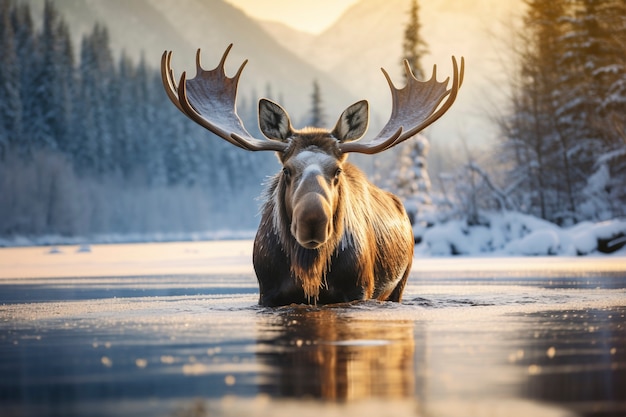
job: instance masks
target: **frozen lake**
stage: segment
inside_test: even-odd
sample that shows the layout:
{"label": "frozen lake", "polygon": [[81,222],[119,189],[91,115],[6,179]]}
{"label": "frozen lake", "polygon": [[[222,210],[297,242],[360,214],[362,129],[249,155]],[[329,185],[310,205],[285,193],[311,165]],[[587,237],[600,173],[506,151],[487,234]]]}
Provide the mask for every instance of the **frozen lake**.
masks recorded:
{"label": "frozen lake", "polygon": [[366,302],[319,308],[295,306],[274,309],[257,307],[258,290],[251,263],[251,241],[7,248],[0,249],[0,416],[308,416],[384,415],[411,416],[626,416],[626,257],[548,258],[417,258],[401,304]]}

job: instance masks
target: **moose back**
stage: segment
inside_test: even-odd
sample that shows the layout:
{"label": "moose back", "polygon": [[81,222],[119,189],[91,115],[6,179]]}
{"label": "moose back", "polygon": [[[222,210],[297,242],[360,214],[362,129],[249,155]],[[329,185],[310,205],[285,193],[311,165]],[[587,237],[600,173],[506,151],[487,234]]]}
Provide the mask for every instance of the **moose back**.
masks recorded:
{"label": "moose back", "polygon": [[447,88],[449,79],[438,83],[435,68],[430,79],[424,82],[415,79],[409,64],[405,61],[408,84],[402,89],[396,89],[387,73],[383,70],[392,92],[392,111],[389,121],[375,138],[367,142],[358,141],[367,131],[369,115],[368,101],[362,100],[350,106],[341,114],[334,128],[330,131],[316,127],[294,129],[287,113],[281,106],[267,99],[259,100],[259,124],[265,140],[253,138],[246,130],[236,112],[236,99],[238,80],[247,61],[242,64],[233,78],[226,76],[224,66],[231,44],[215,69],[207,71],[200,65],[200,49],[196,55],[197,75],[189,80],[184,72],[177,84],[171,66],[171,51],[163,53],[161,71],[165,89],[170,99],[186,116],[233,145],[248,151],[274,151],[283,167],[270,181],[265,191],[260,224],[254,241],[253,262],[260,289],[259,303],[267,307],[297,303],[327,304],[374,298],[380,300],[400,301],[412,265],[414,242],[411,224],[400,200],[395,196],[372,185],[360,170],[346,161],[348,153],[376,154],[407,140],[442,116],[452,106],[462,82],[464,67],[463,58],[459,69],[453,56],[453,87]]}

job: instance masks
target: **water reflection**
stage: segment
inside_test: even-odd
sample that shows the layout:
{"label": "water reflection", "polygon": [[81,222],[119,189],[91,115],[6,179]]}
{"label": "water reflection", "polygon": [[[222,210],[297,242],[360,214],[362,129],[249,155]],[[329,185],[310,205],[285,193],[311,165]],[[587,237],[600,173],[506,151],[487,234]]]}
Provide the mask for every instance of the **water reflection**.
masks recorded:
{"label": "water reflection", "polygon": [[424,345],[419,323],[412,321],[366,321],[355,319],[342,308],[322,308],[290,307],[276,313],[266,315],[266,320],[260,325],[257,360],[273,371],[260,386],[260,391],[275,397],[307,397],[330,400],[352,400],[364,398],[404,398],[413,397],[416,389],[416,358],[423,357]]}
{"label": "water reflection", "polygon": [[536,400],[559,403],[564,405],[583,416],[626,416],[626,307],[621,307],[616,309],[606,310],[597,309],[587,310],[542,312],[530,315],[533,325],[524,339],[527,343],[522,358],[517,362],[521,365],[527,367],[527,381],[520,385],[521,395]]}
{"label": "water reflection", "polygon": [[256,306],[255,276],[180,275],[136,277],[26,280],[10,284],[0,282],[0,415],[41,416],[243,416],[365,415],[424,416],[559,416],[580,415],[601,417],[626,415],[626,275],[575,280],[557,281],[550,276],[517,283],[505,277],[461,281],[455,278],[431,280],[411,278],[403,304],[366,302],[324,308],[296,307],[266,309]]}

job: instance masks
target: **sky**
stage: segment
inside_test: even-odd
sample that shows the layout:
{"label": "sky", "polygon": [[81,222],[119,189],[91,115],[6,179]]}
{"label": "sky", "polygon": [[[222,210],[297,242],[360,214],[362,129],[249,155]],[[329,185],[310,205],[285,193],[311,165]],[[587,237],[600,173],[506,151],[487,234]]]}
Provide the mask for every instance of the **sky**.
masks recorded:
{"label": "sky", "polygon": [[261,1],[257,0],[226,0],[226,1],[242,10],[250,16],[264,20],[277,21],[298,29],[304,31],[316,34],[321,32],[332,24],[347,8],[356,3],[358,0],[267,0]]}

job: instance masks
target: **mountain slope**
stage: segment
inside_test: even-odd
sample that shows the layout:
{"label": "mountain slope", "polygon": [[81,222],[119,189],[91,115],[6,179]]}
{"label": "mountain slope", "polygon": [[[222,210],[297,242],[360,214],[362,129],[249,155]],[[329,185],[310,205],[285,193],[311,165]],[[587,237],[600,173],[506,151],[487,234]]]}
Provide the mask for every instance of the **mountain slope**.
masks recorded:
{"label": "mountain slope", "polygon": [[[430,53],[422,59],[422,63],[427,74],[435,63],[438,69],[438,79],[444,79],[451,74],[451,56],[464,56],[467,64],[464,85],[454,106],[439,122],[429,129],[429,135],[442,143],[461,137],[479,145],[490,143],[496,135],[496,129],[484,114],[494,102],[498,103],[502,87],[494,89],[494,85],[506,84],[505,75],[496,63],[499,59],[496,44],[500,35],[494,37],[493,33],[502,34],[511,14],[516,12],[522,5],[522,1],[504,2],[497,0],[479,0],[469,4],[464,0],[434,0],[420,3],[421,34],[427,42]],[[390,95],[385,79],[378,68],[383,67],[389,72],[395,84],[401,86],[403,82],[400,61],[403,32],[408,20],[409,0],[361,0],[346,11],[334,25],[312,40],[282,33],[276,40],[334,78],[340,84],[351,91],[356,97],[369,99],[374,113],[385,119],[390,111]]]}
{"label": "mountain slope", "polygon": [[[267,83],[271,83],[274,99],[281,97],[281,103],[294,117],[296,123],[309,108],[313,81],[317,80],[325,91],[332,92],[329,112],[337,114],[353,101],[348,91],[336,83],[331,77],[290,52],[263,30],[259,23],[251,19],[242,12],[229,4],[219,0],[184,0],[184,7],[180,7],[181,0],[147,0],[165,16],[169,19],[171,24],[180,28],[188,43],[201,46],[207,51],[206,66],[212,66],[217,63],[220,55],[227,44],[231,42],[235,44],[230,62],[233,70],[245,59],[250,60],[242,77],[242,94],[254,90],[265,93]],[[193,63],[193,56],[187,58],[185,67]],[[213,57],[209,59],[209,52]]]}
{"label": "mountain slope", "polygon": [[[281,103],[291,114],[297,126],[309,109],[314,80],[318,81],[324,91],[328,92],[329,114],[338,114],[348,105],[355,101],[354,97],[331,77],[283,47],[258,24],[240,10],[221,0],[110,0],[102,1],[80,0],[65,0],[55,2],[55,6],[69,25],[78,52],[80,38],[91,31],[96,22],[102,23],[109,29],[111,46],[116,55],[124,51],[137,61],[143,53],[150,66],[157,68],[160,64],[161,55],[165,49],[173,50],[173,66],[177,77],[185,70],[195,74],[195,52],[198,47],[202,49],[202,61],[205,68],[215,67],[228,44],[235,43],[227,63],[227,73],[233,75],[245,58],[249,60],[241,79],[240,90],[240,103],[253,103],[271,87],[273,99],[282,98]],[[43,11],[43,3],[39,0],[27,0],[38,24]]]}
{"label": "mountain slope", "polygon": [[[54,3],[68,22],[79,46],[79,38],[90,32],[97,20],[109,27],[112,49],[119,54],[122,50],[138,60],[142,52],[151,66],[157,67],[164,49],[174,50],[173,63],[177,76],[185,69],[193,73],[195,48],[202,48],[204,67],[215,67],[228,43],[235,43],[227,64],[227,72],[232,75],[244,59],[250,59],[241,79],[240,104],[247,109],[254,107],[257,99],[271,89],[271,98],[280,101],[293,117],[295,126],[301,126],[310,105],[313,80],[319,81],[324,105],[331,124],[344,108],[356,100],[364,98],[370,100],[372,116],[370,137],[383,125],[390,111],[390,92],[379,67],[386,67],[397,86],[402,84],[400,60],[403,32],[408,18],[409,0],[361,0],[348,9],[335,24],[317,36],[301,33],[271,22],[257,22],[238,9],[222,0],[65,0]],[[421,62],[427,70],[434,64],[438,64],[439,80],[451,74],[450,56],[465,56],[467,63],[465,81],[456,104],[442,120],[428,130],[435,143],[451,143],[461,137],[473,144],[487,144],[492,143],[498,129],[485,116],[486,110],[501,103],[500,98],[506,87],[506,76],[497,62],[500,58],[495,51],[494,32],[501,34],[511,10],[518,10],[523,1],[477,0],[469,4],[464,0],[434,0],[421,3],[422,35],[428,44],[430,52]],[[27,0],[36,14],[41,15],[44,3],[39,0]]]}

